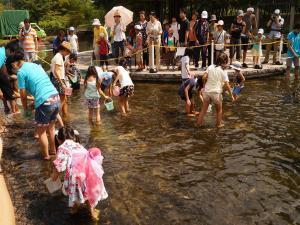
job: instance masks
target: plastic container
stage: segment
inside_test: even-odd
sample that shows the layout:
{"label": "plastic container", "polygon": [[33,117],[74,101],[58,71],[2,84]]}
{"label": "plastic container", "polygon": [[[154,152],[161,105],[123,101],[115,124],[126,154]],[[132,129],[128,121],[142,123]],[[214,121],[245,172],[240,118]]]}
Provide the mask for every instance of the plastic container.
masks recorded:
{"label": "plastic container", "polygon": [[44,183],[46,186],[49,192],[49,193],[53,193],[61,189],[62,188],[62,184],[60,178],[59,178],[55,181],[52,180],[52,178],[48,178],[48,179],[44,181]]}
{"label": "plastic container", "polygon": [[113,95],[117,97],[118,96],[120,95],[120,87],[118,86],[114,86],[113,89]]}
{"label": "plastic container", "polygon": [[71,96],[72,94],[73,89],[70,87],[65,87],[64,90],[65,95],[67,96]]}
{"label": "plastic container", "polygon": [[107,100],[105,100],[104,104],[107,110],[110,111],[114,110],[114,107],[113,100],[111,99]]}

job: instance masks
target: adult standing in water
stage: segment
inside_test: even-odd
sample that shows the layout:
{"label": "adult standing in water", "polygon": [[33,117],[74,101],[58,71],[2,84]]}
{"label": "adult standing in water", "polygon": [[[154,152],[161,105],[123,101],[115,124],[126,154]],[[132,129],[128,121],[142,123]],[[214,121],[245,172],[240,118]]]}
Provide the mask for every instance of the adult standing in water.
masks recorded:
{"label": "adult standing in water", "polygon": [[[126,28],[121,22],[121,14],[117,10],[114,14],[114,18],[115,24],[112,31],[113,39],[113,49],[114,57],[117,58],[122,57],[124,56],[126,36],[125,34]],[[116,61],[117,65],[119,62],[118,58]]]}
{"label": "adult standing in water", "polygon": [[243,45],[242,47],[243,51],[243,55],[242,59],[243,63],[242,65],[244,68],[248,68],[247,64],[246,63],[247,52],[249,47],[249,41],[251,36],[256,34],[257,30],[257,26],[256,17],[254,13],[254,8],[250,7],[251,8],[248,8],[243,18],[243,20],[245,23],[245,29],[241,36],[241,42]]}
{"label": "adult standing in water", "polygon": [[226,53],[221,53],[219,57],[216,60],[216,65],[212,65],[208,67],[207,71],[204,75],[206,82],[204,89],[203,98],[204,102],[200,113],[197,122],[198,125],[203,125],[204,121],[204,117],[207,111],[209,104],[214,104],[216,108],[216,127],[219,128],[223,127],[222,120],[222,104],[223,96],[222,98],[223,88],[224,84],[226,88],[234,102],[234,99],[230,85],[227,72],[225,70],[227,66],[228,62],[228,57]]}
{"label": "adult standing in water", "polygon": [[[148,21],[147,23],[145,11],[140,11],[139,14],[140,21],[137,24],[141,26],[142,27],[141,34],[142,32],[143,44],[143,48],[147,48],[148,45],[147,40],[147,34],[146,29],[147,31],[147,27]],[[147,67],[149,63],[148,56],[148,49],[146,49],[143,53],[143,68],[145,69],[146,65]]]}
{"label": "adult standing in water", "polygon": [[[96,60],[101,60],[100,59],[100,54],[99,45],[97,44],[100,39],[100,33],[103,33],[106,40],[108,40],[108,34],[106,29],[103,25],[102,27],[99,19],[94,19],[93,22],[93,45],[94,53],[93,51]],[[99,61],[97,61],[98,66],[100,64]]]}
{"label": "adult standing in water", "polygon": [[[54,137],[55,135],[55,124],[57,117],[59,109],[59,96],[57,91],[51,82],[47,74],[41,66],[34,63],[24,62],[24,54],[20,51],[11,56],[7,58],[6,66],[11,73],[17,74],[18,80],[18,87],[20,90],[20,97],[22,102],[23,110],[24,117],[31,117],[31,110],[28,104],[27,99],[27,93],[29,93],[34,97],[35,119],[39,141],[43,156],[46,161],[50,159],[49,153],[55,156],[56,152]],[[49,135],[49,139],[48,141],[47,131]]]}
{"label": "adult standing in water", "polygon": [[64,57],[65,57],[71,53],[71,46],[69,42],[64,41],[60,46],[58,49],[58,53],[52,58],[51,63],[51,72],[50,77],[53,84],[57,90],[58,91],[61,103],[61,109],[63,118],[64,117],[66,117],[68,113],[67,98],[65,94],[65,90],[67,82],[67,78],[65,72],[65,64]]}
{"label": "adult standing in water", "polygon": [[[154,64],[152,55],[156,54],[155,55],[156,72],[157,71],[160,70],[160,48],[162,31],[162,27],[160,21],[156,18],[156,14],[153,10],[150,14],[150,21],[148,22],[147,29],[148,41],[150,48],[149,53],[149,57],[150,67],[153,67]],[[155,45],[154,50],[155,48],[155,53],[153,51],[153,47],[152,49],[151,45]],[[150,72],[151,72],[155,71],[154,68],[150,68]]]}

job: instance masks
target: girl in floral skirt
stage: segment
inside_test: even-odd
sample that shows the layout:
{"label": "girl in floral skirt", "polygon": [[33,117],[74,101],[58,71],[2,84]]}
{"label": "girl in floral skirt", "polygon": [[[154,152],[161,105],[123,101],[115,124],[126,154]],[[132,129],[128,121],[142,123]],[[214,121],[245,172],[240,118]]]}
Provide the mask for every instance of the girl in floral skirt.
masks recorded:
{"label": "girl in floral skirt", "polygon": [[101,121],[100,114],[100,104],[99,100],[101,95],[106,99],[110,99],[109,97],[105,95],[101,89],[101,85],[99,81],[98,74],[96,69],[94,66],[90,66],[88,69],[85,79],[84,84],[84,94],[86,99],[86,103],[88,107],[89,111],[89,119],[90,123],[93,123],[93,115],[96,114],[96,124],[100,126]]}
{"label": "girl in floral skirt", "polygon": [[65,172],[63,185],[62,189],[63,193],[69,197],[68,206],[72,209],[69,211],[73,214],[77,212],[80,204],[83,204],[87,201],[89,205],[90,211],[94,219],[99,219],[99,210],[94,209],[99,201],[106,199],[108,195],[105,188],[102,177],[104,173],[102,166],[103,158],[100,149],[94,148],[87,150],[75,140],[77,138],[73,129],[69,127],[63,127],[58,132],[57,138],[60,145],[58,148],[57,156],[54,162],[55,169],[52,175],[52,180],[55,181],[59,178],[59,173]]}

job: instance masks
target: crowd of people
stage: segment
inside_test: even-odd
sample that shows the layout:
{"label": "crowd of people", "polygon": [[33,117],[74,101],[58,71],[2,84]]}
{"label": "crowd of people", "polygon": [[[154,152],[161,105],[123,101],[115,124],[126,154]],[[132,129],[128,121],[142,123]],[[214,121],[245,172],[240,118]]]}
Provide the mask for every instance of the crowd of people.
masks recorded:
{"label": "crowd of people", "polygon": [[[64,118],[68,116],[68,100],[73,92],[82,86],[88,112],[89,123],[101,125],[100,105],[117,97],[120,113],[126,115],[130,112],[129,99],[134,95],[134,84],[130,77],[130,73],[127,68],[130,58],[130,54],[135,53],[138,71],[146,68],[149,61],[149,70],[160,70],[161,52],[166,55],[168,67],[176,68],[175,54],[177,46],[185,47],[185,51],[180,60],[181,76],[182,80],[178,93],[181,99],[185,101],[185,108],[187,116],[197,116],[197,125],[204,125],[204,117],[213,104],[216,111],[216,127],[223,127],[222,116],[223,86],[227,90],[232,101],[236,101],[244,86],[245,80],[242,69],[247,67],[246,60],[250,39],[253,44],[252,51],[255,68],[260,68],[261,44],[265,39],[274,45],[274,53],[273,60],[274,64],[282,64],[277,59],[278,41],[282,35],[281,31],[284,21],[280,16],[280,11],[276,9],[267,25],[272,28],[270,34],[265,38],[263,28],[258,29],[253,8],[248,8],[246,14],[240,9],[228,32],[223,29],[225,21],[217,20],[215,15],[208,16],[207,12],[203,11],[199,17],[198,13],[194,12],[189,22],[185,9],[180,10],[180,22],[174,16],[170,22],[166,21],[161,25],[154,12],[150,13],[149,21],[146,20],[146,15],[144,11],[139,12],[140,21],[134,24],[129,33],[129,38],[125,36],[126,28],[122,23],[122,17],[117,11],[114,15],[115,26],[108,31],[106,27],[101,25],[99,19],[94,19],[93,24],[94,28],[93,51],[95,59],[99,61],[99,65],[90,65],[83,79],[76,64],[79,50],[79,42],[73,26],[69,28],[67,38],[62,30],[53,42],[54,56],[51,61],[51,67],[49,76],[35,58],[38,48],[36,33],[30,26],[29,20],[26,19],[20,29],[19,40],[9,42],[5,47],[0,47],[0,96],[3,101],[6,112],[19,113],[16,99],[20,98],[24,118],[32,118],[33,112],[36,125],[36,135],[40,144],[42,155],[45,160],[50,160],[52,155],[56,156],[54,173],[52,177],[53,181],[57,180],[59,172],[67,171],[64,184],[64,191],[69,197],[69,205],[75,212],[80,204],[89,201],[92,215],[96,218],[97,214],[95,207],[99,200],[107,198],[107,194],[102,180],[103,171],[101,150],[93,148],[88,151],[78,143],[78,132],[64,124]],[[288,36],[288,51],[287,70],[290,71],[293,62],[295,66],[295,76],[298,77],[300,48],[300,25],[296,24],[294,29]],[[201,69],[205,71],[203,76],[198,76],[191,72],[190,61],[192,59],[196,68],[199,68],[200,54],[202,61]],[[226,70],[229,64],[235,72],[235,79],[233,85],[230,84]],[[118,64],[108,71],[108,63],[110,48]],[[195,92],[202,103],[200,112],[195,111]],[[266,48],[265,64],[269,61],[270,45]],[[214,62],[211,61],[211,45],[214,40]],[[231,44],[229,57],[225,51],[228,43]],[[60,127],[58,134],[55,128],[58,121]],[[153,44],[155,48],[147,48]],[[163,51],[160,46],[164,46]]]}

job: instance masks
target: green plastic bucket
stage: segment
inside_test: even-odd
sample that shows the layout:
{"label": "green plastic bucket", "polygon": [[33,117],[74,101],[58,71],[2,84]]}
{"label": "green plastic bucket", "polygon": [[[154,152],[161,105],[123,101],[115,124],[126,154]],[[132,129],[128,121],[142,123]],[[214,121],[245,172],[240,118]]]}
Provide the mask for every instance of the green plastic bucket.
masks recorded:
{"label": "green plastic bucket", "polygon": [[113,101],[112,99],[108,100],[105,100],[104,104],[107,110],[110,111],[114,110],[114,106]]}

